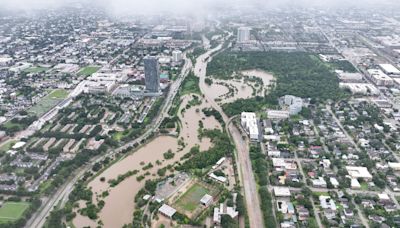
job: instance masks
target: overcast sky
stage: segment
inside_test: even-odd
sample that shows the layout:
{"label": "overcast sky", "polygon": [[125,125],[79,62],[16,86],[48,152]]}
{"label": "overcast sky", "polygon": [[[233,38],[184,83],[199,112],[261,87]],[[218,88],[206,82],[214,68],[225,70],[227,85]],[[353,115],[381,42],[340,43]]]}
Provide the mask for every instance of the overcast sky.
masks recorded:
{"label": "overcast sky", "polygon": [[163,11],[182,13],[185,12],[192,13],[196,13],[208,10],[215,7],[227,7],[241,5],[261,5],[267,7],[295,6],[295,5],[307,7],[310,6],[341,7],[346,6],[357,6],[365,7],[369,5],[383,4],[389,2],[395,3],[400,6],[400,0],[0,0],[0,8],[27,10],[38,8],[59,7],[66,5],[71,5],[71,2],[79,2],[92,3],[102,7],[111,12],[130,12],[134,14],[157,13]]}

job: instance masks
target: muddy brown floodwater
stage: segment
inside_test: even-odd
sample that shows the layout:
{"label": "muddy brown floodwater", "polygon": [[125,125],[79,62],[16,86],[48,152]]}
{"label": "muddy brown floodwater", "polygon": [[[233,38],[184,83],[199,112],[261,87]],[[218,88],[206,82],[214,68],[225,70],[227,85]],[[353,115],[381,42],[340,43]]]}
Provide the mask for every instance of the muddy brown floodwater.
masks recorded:
{"label": "muddy brown floodwater", "polygon": [[[213,79],[214,83],[207,87],[207,94],[209,94],[209,97],[213,99],[220,99],[220,103],[229,103],[234,101],[238,99],[245,99],[253,97],[253,89],[249,84],[245,83],[243,79],[239,80],[235,79],[236,80],[223,80]],[[242,71],[241,74],[251,77],[256,77],[262,79],[264,86],[262,92],[256,95],[263,95],[265,91],[271,83],[274,78],[273,75],[267,72],[260,70],[252,69],[254,70],[250,70]],[[227,98],[223,96],[229,93],[229,88],[224,84],[227,84],[232,87],[236,87],[236,91],[234,92],[234,96]],[[254,82],[253,85],[254,87]]]}
{"label": "muddy brown floodwater", "polygon": [[[152,174],[156,174],[157,170],[168,165],[176,162],[194,146],[199,144],[201,151],[210,148],[211,144],[209,139],[198,140],[198,135],[199,121],[202,120],[205,129],[222,129],[221,126],[214,117],[205,117],[201,110],[202,109],[209,106],[204,100],[201,105],[192,107],[187,110],[181,115],[180,111],[178,115],[182,122],[181,132],[179,138],[183,138],[186,146],[182,151],[178,152],[178,138],[167,136],[159,136],[127,157],[114,164],[89,183],[88,187],[92,188],[94,195],[93,201],[96,202],[95,195],[101,195],[102,192],[108,190],[110,194],[104,200],[106,204],[98,215],[103,223],[103,227],[120,227],[131,222],[135,206],[134,199],[139,190],[144,186],[145,180],[138,182],[135,177],[143,174],[148,171]],[[109,187],[108,180],[113,179],[131,170],[141,170],[138,174],[127,178],[116,186],[112,188]],[[81,227],[88,226],[95,227],[97,222],[92,220],[77,213],[77,215],[73,222],[76,227]],[[169,160],[164,160],[163,153],[167,152],[170,148],[175,154],[174,158]],[[188,95],[185,95],[180,110],[185,107],[192,98]],[[142,161],[145,164],[152,163],[154,167],[145,171],[142,170]],[[163,162],[159,167],[155,162],[158,160]],[[101,176],[106,178],[105,182],[100,181]],[[145,178],[147,179],[155,177],[150,175]]]}

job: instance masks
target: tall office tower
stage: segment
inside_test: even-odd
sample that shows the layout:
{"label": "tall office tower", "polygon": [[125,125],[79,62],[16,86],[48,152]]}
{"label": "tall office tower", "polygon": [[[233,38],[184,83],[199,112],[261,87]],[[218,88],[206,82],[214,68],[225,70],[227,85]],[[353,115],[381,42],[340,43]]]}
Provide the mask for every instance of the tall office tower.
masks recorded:
{"label": "tall office tower", "polygon": [[145,81],[146,91],[150,93],[158,93],[160,90],[160,81],[159,66],[157,58],[153,56],[148,56],[144,58],[145,76]]}
{"label": "tall office tower", "polygon": [[250,41],[250,34],[251,28],[245,27],[240,27],[239,29],[238,27],[237,36],[237,42],[239,43],[246,42]]}

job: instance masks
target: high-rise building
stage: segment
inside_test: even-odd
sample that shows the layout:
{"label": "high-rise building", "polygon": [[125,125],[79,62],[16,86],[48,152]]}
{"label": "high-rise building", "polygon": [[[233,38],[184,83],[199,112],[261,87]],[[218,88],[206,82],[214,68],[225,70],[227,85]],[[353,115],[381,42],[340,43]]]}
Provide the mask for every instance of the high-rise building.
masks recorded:
{"label": "high-rise building", "polygon": [[182,51],[178,50],[174,50],[172,53],[172,56],[173,62],[180,62],[182,59]]}
{"label": "high-rise building", "polygon": [[153,56],[148,56],[144,58],[145,77],[145,81],[146,91],[150,93],[157,93],[160,91],[160,87],[159,66],[157,58]]}
{"label": "high-rise building", "polygon": [[251,28],[247,27],[240,27],[239,29],[238,27],[237,36],[237,42],[239,43],[246,42],[250,41],[250,34]]}

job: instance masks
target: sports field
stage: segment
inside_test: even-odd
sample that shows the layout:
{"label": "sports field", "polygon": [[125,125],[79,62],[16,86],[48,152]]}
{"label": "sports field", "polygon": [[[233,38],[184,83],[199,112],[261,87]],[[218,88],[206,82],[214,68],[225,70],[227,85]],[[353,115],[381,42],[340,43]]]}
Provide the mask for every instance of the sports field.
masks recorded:
{"label": "sports field", "polygon": [[5,202],[0,208],[0,223],[5,223],[15,221],[19,219],[23,214],[29,206],[30,204],[26,202]]}
{"label": "sports field", "polygon": [[97,72],[100,68],[101,67],[95,66],[89,66],[82,68],[78,73],[78,75],[88,76],[92,75],[92,74]]}
{"label": "sports field", "polygon": [[65,90],[61,89],[57,89],[55,90],[54,90],[49,94],[41,99],[38,103],[31,108],[30,107],[29,112],[33,113],[38,116],[41,116],[55,106],[64,99],[68,96],[68,92]]}
{"label": "sports field", "polygon": [[187,211],[193,212],[200,204],[200,200],[205,194],[209,194],[209,190],[197,183],[194,184],[194,185],[190,187],[188,191],[187,191],[180,197],[176,203],[179,207]]}

